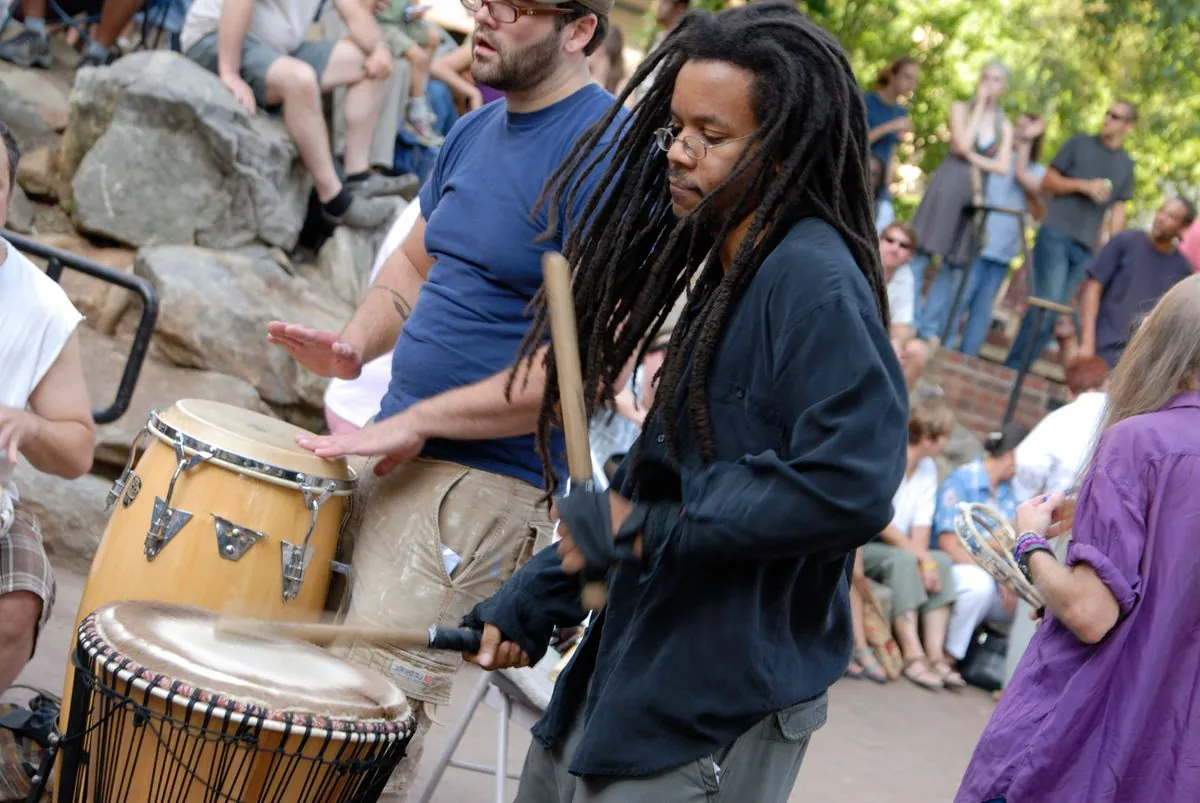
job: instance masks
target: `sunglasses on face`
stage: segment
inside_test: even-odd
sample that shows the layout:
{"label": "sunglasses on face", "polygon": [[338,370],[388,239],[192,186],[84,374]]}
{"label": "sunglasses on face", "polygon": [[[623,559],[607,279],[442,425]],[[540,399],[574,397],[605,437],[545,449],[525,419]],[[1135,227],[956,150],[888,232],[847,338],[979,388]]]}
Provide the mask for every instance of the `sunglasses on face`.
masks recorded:
{"label": "sunglasses on face", "polygon": [[912,250],[912,245],[910,242],[896,238],[891,235],[884,235],[883,240],[890,244],[898,247],[906,251]]}
{"label": "sunglasses on face", "polygon": [[1106,112],[1106,118],[1121,122],[1128,122],[1129,118],[1128,117],[1115,112],[1111,110]]}

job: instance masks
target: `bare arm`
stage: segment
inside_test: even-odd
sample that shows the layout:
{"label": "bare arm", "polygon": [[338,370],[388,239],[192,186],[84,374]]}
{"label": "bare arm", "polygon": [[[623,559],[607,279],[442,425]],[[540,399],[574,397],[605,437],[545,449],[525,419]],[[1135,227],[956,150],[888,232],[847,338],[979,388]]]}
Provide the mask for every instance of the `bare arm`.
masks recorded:
{"label": "bare arm", "polygon": [[872,144],[890,134],[906,131],[911,129],[911,119],[907,117],[899,117],[869,129],[868,134],[868,143]]}
{"label": "bare arm", "polygon": [[364,55],[370,55],[378,48],[385,45],[381,32],[376,22],[369,3],[362,0],[334,0],[335,6],[346,26],[349,38],[361,49]]}
{"label": "bare arm", "polygon": [[385,262],[352,318],[341,334],[341,339],[358,350],[364,364],[386,353],[394,347],[404,323],[410,315],[421,288],[434,261],[425,250],[424,241],[426,222],[423,216],[418,216],[403,243]]}
{"label": "bare arm", "polygon": [[1072,194],[1090,195],[1090,182],[1086,180],[1068,178],[1053,167],[1049,167],[1041,185],[1043,193],[1052,196],[1060,196]]}
{"label": "bare arm", "polygon": [[479,382],[450,390],[419,402],[401,414],[409,417],[414,430],[424,438],[439,438],[461,440],[489,440],[529,434],[535,431],[542,403],[546,377],[543,361],[547,350],[544,346],[535,353],[531,367],[524,362],[518,367],[511,400],[505,398],[505,389],[509,380],[510,368]]}
{"label": "bare arm", "polygon": [[1100,304],[1104,288],[1100,281],[1090,276],[1085,279],[1080,297],[1079,315],[1080,321],[1080,349],[1082,354],[1089,356],[1095,354],[1096,342],[1096,323]]}
{"label": "bare arm", "polygon": [[955,564],[966,565],[974,565],[976,562],[965,549],[955,533],[951,532],[941,532],[938,536],[938,548],[949,555]]}
{"label": "bare arm", "polygon": [[224,0],[220,13],[218,32],[218,74],[223,78],[233,78],[240,77],[243,44],[251,19],[254,0]]}
{"label": "bare arm", "polygon": [[470,97],[479,91],[477,87],[462,76],[462,72],[469,68],[472,60],[471,43],[469,37],[464,44],[452,51],[433,60],[430,69],[430,73],[432,77],[441,81],[449,86],[453,92],[461,97]]}
{"label": "bare arm", "polygon": [[891,338],[903,341],[909,340],[914,334],[913,327],[909,324],[891,324],[889,328],[889,333]]}
{"label": "bare arm", "polygon": [[1016,164],[1014,170],[1014,174],[1018,183],[1024,191],[1028,210],[1035,221],[1040,221],[1044,216],[1047,210],[1042,194],[1042,177],[1030,170],[1030,158],[1031,142],[1026,140],[1018,143],[1016,149]]}
{"label": "bare arm", "polygon": [[71,336],[55,361],[29,398],[29,408],[33,418],[33,425],[25,434],[18,449],[34,468],[46,473],[73,479],[87,473],[92,466],[94,446],[93,423],[77,333]]}
{"label": "bare arm", "polygon": [[1118,233],[1125,230],[1127,223],[1127,217],[1126,204],[1122,201],[1118,201],[1111,206],[1108,230],[1108,237],[1111,237]]}
{"label": "bare arm", "polygon": [[1013,132],[1011,123],[1005,120],[1002,129],[1000,148],[996,157],[988,157],[981,154],[972,149],[966,152],[966,160],[982,170],[1004,176],[1008,174],[1012,153],[1012,144]]}
{"label": "bare arm", "polygon": [[957,101],[952,104],[950,112],[951,150],[964,158],[974,150],[974,143],[977,136],[983,109],[983,104],[978,102],[969,108],[965,102]]}
{"label": "bare arm", "polygon": [[1042,594],[1048,611],[1084,643],[1094,644],[1102,640],[1117,622],[1121,611],[1118,601],[1089,564],[1081,563],[1068,567],[1059,563],[1052,554],[1039,550],[1028,557],[1028,567],[1035,586]]}

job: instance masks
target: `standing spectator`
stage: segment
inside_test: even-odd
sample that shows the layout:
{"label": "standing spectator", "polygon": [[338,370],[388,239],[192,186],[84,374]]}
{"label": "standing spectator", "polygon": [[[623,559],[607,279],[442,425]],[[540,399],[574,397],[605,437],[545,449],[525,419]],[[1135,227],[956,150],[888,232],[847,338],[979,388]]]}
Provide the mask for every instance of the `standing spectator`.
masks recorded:
{"label": "standing spectator", "polygon": [[893,155],[900,138],[913,130],[911,118],[903,103],[915,90],[918,84],[920,68],[916,60],[910,57],[902,57],[894,60],[877,75],[874,90],[864,94],[864,101],[866,106],[870,155],[878,159],[882,169],[879,194],[877,198],[877,230],[882,231],[894,218],[890,190],[894,167]]}
{"label": "standing spectator", "polygon": [[1016,472],[1016,451],[1028,432],[1018,424],[1007,424],[1001,431],[992,433],[986,443],[984,456],[951,472],[939,489],[935,525],[937,549],[949,555],[953,562],[954,588],[957,598],[946,638],[946,653],[956,663],[964,658],[975,630],[985,620],[1006,624],[1011,621],[1018,597],[1008,587],[999,585],[971,556],[958,538],[953,525],[959,502],[985,504],[1010,522],[1014,517],[1017,503],[1013,482]]}
{"label": "standing spectator", "polygon": [[[1007,176],[1011,170],[1013,130],[999,103],[1008,85],[1008,70],[1000,61],[991,61],[981,71],[975,94],[971,101],[954,101],[950,111],[950,151],[931,179],[913,219],[913,225],[921,245],[921,251],[911,263],[919,298],[928,264],[934,255],[941,257],[940,271],[947,277],[959,275],[976,250],[975,219],[970,207],[983,197],[988,174]],[[918,314],[917,331],[921,338],[931,342],[940,338],[948,314],[949,298],[932,292]]]}
{"label": "standing spectator", "polygon": [[1192,264],[1176,249],[1175,242],[1196,217],[1195,207],[1182,197],[1166,201],[1158,210],[1149,232],[1131,230],[1119,233],[1106,243],[1088,269],[1081,296],[1079,312],[1081,333],[1079,354],[1083,357],[1099,355],[1112,369],[1121,357],[1134,326],[1173,285],[1193,274]]}
{"label": "standing spectator", "polygon": [[625,77],[624,48],[624,39],[620,29],[614,25],[609,28],[604,44],[588,57],[589,69],[594,80],[614,95],[618,94]]}
{"label": "standing spectator", "polygon": [[[312,175],[323,214],[329,222],[370,230],[385,226],[393,216],[394,206],[371,196],[400,194],[412,189],[411,176],[391,178],[370,171],[369,152],[385,84],[393,65],[390,51],[369,9],[358,0],[333,0],[350,36],[337,41],[306,41],[307,32],[321,5],[321,0],[193,0],[180,38],[186,56],[217,75],[236,99],[251,115],[259,108],[275,109],[282,105],[282,116],[304,164]],[[322,93],[347,85],[343,108],[346,126],[344,164],[347,177],[343,183],[335,167],[322,104]]]}
{"label": "standing spectator", "polygon": [[[689,9],[690,0],[656,0],[653,7],[657,31],[646,54],[647,58],[654,54],[663,41],[677,26]],[[631,95],[628,101],[629,106],[635,104],[650,90],[657,72],[657,68]]]}
{"label": "standing spectator", "polygon": [[[1126,202],[1132,198],[1134,186],[1134,163],[1122,145],[1137,120],[1137,111],[1132,103],[1119,99],[1107,110],[1100,135],[1077,134],[1067,141],[1053,159],[1042,183],[1043,193],[1050,197],[1047,213],[1035,241],[1030,279],[1030,295],[1066,305],[1074,296],[1084,277],[1085,268],[1103,239],[1101,231],[1105,214],[1111,210],[1110,233],[1124,230],[1126,223]],[[1032,338],[1034,360],[1041,353],[1053,330],[1056,318],[1044,315],[1040,331],[1033,331],[1035,312],[1031,308],[1026,313],[1005,364],[1019,370],[1022,358]]]}
{"label": "standing spectator", "polygon": [[[930,549],[938,486],[938,473],[934,458],[943,451],[955,424],[953,413],[943,399],[933,398],[920,401],[912,408],[909,421],[906,471],[893,498],[894,519],[878,537],[859,549],[865,576],[888,587],[892,593],[893,631],[904,660],[904,676],[918,685],[934,690],[947,686],[963,686],[962,680],[944,660],[944,647],[951,606],[955,600],[951,561],[946,553]],[[862,600],[852,594],[852,606],[862,605]],[[866,662],[866,654],[859,654],[860,664]],[[852,608],[852,616],[862,614]]]}
{"label": "standing spectator", "polygon": [[408,125],[425,143],[435,147],[442,142],[434,128],[437,118],[426,95],[432,61],[442,41],[441,29],[423,20],[429,7],[417,5],[414,0],[390,0],[382,10],[376,13],[377,23],[394,59],[406,59],[411,66],[410,91],[406,114]]}
{"label": "standing spectator", "polygon": [[[22,504],[12,474],[19,457],[23,457],[38,471],[73,479],[88,472],[93,460],[93,424],[76,329],[82,317],[62,289],[4,239],[0,238],[0,473],[0,694],[8,688],[34,653],[39,632],[50,618],[55,592],[54,575],[44,548],[38,519]],[[0,169],[0,222],[6,221],[20,155],[15,136],[0,122],[0,138],[3,142]]]}
{"label": "standing spectator", "polygon": [[929,356],[928,345],[914,337],[915,288],[913,276],[907,262],[916,250],[917,242],[912,228],[905,223],[893,222],[883,230],[879,242],[881,261],[887,286],[891,319],[889,333],[895,350],[903,368],[907,385],[911,390],[927,364]]}
{"label": "standing spectator", "polygon": [[[1035,115],[1026,113],[1020,116],[1015,128],[1012,160],[1007,174],[990,176],[985,185],[984,200],[988,207],[1018,210],[1021,214],[985,212],[982,250],[970,268],[957,317],[967,316],[958,348],[964,353],[977,357],[990,329],[996,295],[1009,271],[1012,260],[1023,251],[1025,233],[1024,213],[1028,212],[1039,221],[1046,210],[1040,194],[1041,181],[1046,169],[1037,163],[1041,150],[1044,121]],[[961,271],[939,271],[929,295],[928,308],[946,311],[938,320],[928,322],[935,335],[941,334],[962,277]],[[957,320],[947,347],[956,342]]]}

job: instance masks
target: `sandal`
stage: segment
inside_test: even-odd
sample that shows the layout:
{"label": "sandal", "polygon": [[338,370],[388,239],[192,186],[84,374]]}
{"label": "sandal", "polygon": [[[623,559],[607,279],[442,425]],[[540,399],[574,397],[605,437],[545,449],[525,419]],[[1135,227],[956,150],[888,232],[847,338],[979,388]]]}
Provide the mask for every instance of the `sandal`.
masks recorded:
{"label": "sandal", "polygon": [[890,679],[872,650],[869,647],[855,650],[853,660],[863,669],[860,677],[864,677],[878,684],[887,684]]}
{"label": "sandal", "polygon": [[936,691],[945,687],[941,677],[930,667],[926,658],[923,657],[904,661],[903,675],[912,682],[930,691]]}
{"label": "sandal", "polygon": [[843,675],[851,679],[861,679],[865,677],[865,669],[857,662],[856,658],[852,658],[847,667]]}
{"label": "sandal", "polygon": [[965,681],[959,673],[945,661],[938,661],[933,664],[933,669],[937,674],[946,688],[955,689],[962,689],[967,685]]}

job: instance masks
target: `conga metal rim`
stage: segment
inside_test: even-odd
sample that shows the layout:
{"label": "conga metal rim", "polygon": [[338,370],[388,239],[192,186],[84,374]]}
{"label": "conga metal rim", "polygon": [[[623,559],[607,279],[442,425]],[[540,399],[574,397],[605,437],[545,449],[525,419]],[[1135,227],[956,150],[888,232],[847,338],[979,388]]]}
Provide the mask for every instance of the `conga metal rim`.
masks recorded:
{"label": "conga metal rim", "polygon": [[203,454],[212,455],[206,462],[214,463],[237,473],[248,475],[278,485],[298,490],[311,489],[330,489],[333,496],[353,495],[358,476],[352,467],[346,466],[351,475],[348,479],[317,476],[280,467],[207,443],[191,436],[162,420],[158,411],[151,411],[146,429],[154,436],[170,447],[180,443],[186,455]]}
{"label": "conga metal rim", "polygon": [[[169,701],[195,709],[213,708],[213,718],[223,719],[228,711],[228,721],[239,724],[246,722],[259,726],[266,730],[286,734],[301,728],[317,739],[331,740],[365,741],[370,737],[381,737],[387,741],[410,738],[416,726],[416,718],[411,714],[399,720],[374,719],[352,720],[315,714],[274,710],[195,687],[185,682],[156,673],[117,651],[97,633],[94,613],[86,618],[78,629],[79,649],[87,654],[90,664],[84,669],[93,675],[96,683],[101,683],[100,670],[107,672],[116,680],[144,695],[148,690],[151,696],[165,703]],[[111,687],[111,691],[120,694],[118,689]]]}

